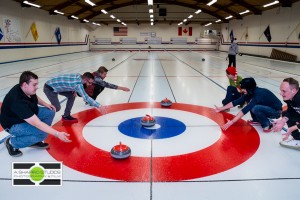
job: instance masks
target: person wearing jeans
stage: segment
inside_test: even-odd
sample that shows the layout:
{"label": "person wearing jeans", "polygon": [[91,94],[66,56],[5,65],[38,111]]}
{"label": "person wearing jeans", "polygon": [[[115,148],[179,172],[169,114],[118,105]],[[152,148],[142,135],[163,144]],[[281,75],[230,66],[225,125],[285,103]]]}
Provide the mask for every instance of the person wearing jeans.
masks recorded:
{"label": "person wearing jeans", "polygon": [[229,103],[222,107],[215,106],[215,111],[220,112],[226,109],[239,105],[243,103],[247,103],[247,105],[231,120],[226,123],[221,129],[226,130],[241,118],[250,111],[252,119],[247,122],[251,125],[255,125],[259,124],[263,127],[263,132],[270,132],[272,129],[272,125],[268,118],[279,118],[281,114],[282,108],[282,104],[280,100],[270,91],[264,88],[257,87],[255,80],[252,78],[244,78],[240,83],[241,89],[243,94],[240,98]]}
{"label": "person wearing jeans", "polygon": [[45,102],[36,95],[36,92],[38,88],[38,76],[30,71],[26,71],[21,74],[19,81],[19,84],[15,85],[6,95],[3,101],[1,109],[0,121],[2,126],[11,136],[11,137],[5,140],[5,144],[8,151],[11,156],[21,156],[22,152],[18,148],[32,147],[41,149],[45,149],[50,146],[42,141],[50,134],[53,135],[65,142],[71,142],[68,138],[69,134],[57,131],[50,126],[54,117],[55,107]]}
{"label": "person wearing jeans", "polygon": [[[226,75],[229,81],[229,86],[227,87],[226,94],[225,98],[222,101],[223,106],[241,97],[240,83],[242,79],[242,77],[237,75],[237,71],[235,67],[231,66],[226,69]],[[239,105],[239,107],[243,107],[243,105]],[[229,111],[229,110],[230,109],[226,110]]]}

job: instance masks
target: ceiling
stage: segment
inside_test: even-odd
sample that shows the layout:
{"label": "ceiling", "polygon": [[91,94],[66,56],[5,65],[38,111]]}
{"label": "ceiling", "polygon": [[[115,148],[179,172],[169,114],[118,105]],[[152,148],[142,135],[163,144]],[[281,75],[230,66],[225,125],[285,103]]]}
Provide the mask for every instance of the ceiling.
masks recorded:
{"label": "ceiling", "polygon": [[[28,0],[31,2],[40,5],[42,9],[53,15],[55,10],[63,12],[66,17],[74,20],[71,16],[73,15],[79,18],[80,22],[84,19],[103,25],[117,24],[117,19],[127,24],[143,24],[145,23],[150,24],[149,12],[149,8],[153,8],[154,12],[154,23],[156,24],[160,23],[177,24],[183,21],[184,18],[188,20],[183,24],[195,24],[195,23],[203,25],[209,22],[215,23],[216,20],[221,19],[221,23],[226,23],[230,20],[235,19],[241,19],[246,16],[251,15],[261,15],[264,11],[275,8],[286,7],[291,7],[293,3],[300,1],[300,0],[279,0],[280,3],[266,8],[262,6],[275,0],[219,0],[211,6],[205,5],[212,0],[162,0],[158,1],[154,0],[153,6],[148,6],[147,0],[89,0],[96,4],[94,7],[86,3],[85,0]],[[20,3],[21,6],[26,7],[22,2],[24,0],[12,0]],[[109,14],[104,14],[100,11],[104,8]],[[160,16],[163,15],[162,9],[166,9],[166,16]],[[197,9],[203,10],[198,14],[194,14]],[[246,10],[250,11],[242,15],[238,14]],[[109,18],[111,14],[117,17],[116,19]],[[194,16],[189,19],[187,18],[190,14]],[[229,19],[224,19],[229,16],[233,17]]]}

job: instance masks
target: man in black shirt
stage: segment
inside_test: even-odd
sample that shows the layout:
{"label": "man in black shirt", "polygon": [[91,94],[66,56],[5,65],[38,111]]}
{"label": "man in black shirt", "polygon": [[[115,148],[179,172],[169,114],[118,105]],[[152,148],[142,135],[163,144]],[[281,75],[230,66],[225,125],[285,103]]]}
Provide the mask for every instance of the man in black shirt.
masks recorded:
{"label": "man in black shirt", "polygon": [[[300,150],[300,131],[299,133],[300,125],[300,99],[299,82],[296,80],[292,78],[287,78],[285,79],[284,79],[280,86],[281,93],[280,91],[280,93],[283,98],[284,101],[287,105],[287,110],[283,112],[283,115],[281,120],[277,120],[274,125],[275,125],[273,130],[276,132],[281,130],[285,124],[286,122],[288,126],[288,128],[283,139],[280,143],[280,145],[289,148]],[[288,139],[290,135],[292,135],[292,139],[288,140]]]}
{"label": "man in black shirt", "polygon": [[[19,81],[19,84],[15,85],[6,95],[2,103],[0,121],[2,126],[11,136],[10,138],[6,139],[5,144],[11,156],[21,156],[22,153],[19,148],[31,147],[45,149],[49,147],[48,143],[41,142],[46,138],[49,133],[57,137],[64,142],[71,142],[68,138],[69,134],[63,132],[59,132],[50,127],[55,114],[55,107],[45,102],[36,95],[36,92],[38,88],[38,76],[30,71],[26,71],[21,74]],[[40,108],[38,105],[45,106]]]}

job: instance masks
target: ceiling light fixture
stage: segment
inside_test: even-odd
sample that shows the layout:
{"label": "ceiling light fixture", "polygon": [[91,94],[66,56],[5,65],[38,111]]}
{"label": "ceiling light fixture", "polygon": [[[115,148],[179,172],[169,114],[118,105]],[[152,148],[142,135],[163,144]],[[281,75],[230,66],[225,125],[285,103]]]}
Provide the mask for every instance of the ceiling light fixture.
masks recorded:
{"label": "ceiling light fixture", "polygon": [[188,19],[189,17],[189,19],[193,17],[193,15],[189,15]]}
{"label": "ceiling light fixture", "polygon": [[215,3],[217,2],[217,0],[213,0],[211,1],[206,5],[210,6]]}
{"label": "ceiling light fixture", "polygon": [[108,14],[108,12],[103,9],[100,11],[105,14]]}
{"label": "ceiling light fixture", "polygon": [[242,15],[250,12],[251,11],[247,10],[245,11],[238,14]]}
{"label": "ceiling light fixture", "polygon": [[85,2],[92,6],[93,6],[97,5],[89,0],[85,0]]}
{"label": "ceiling light fixture", "polygon": [[200,9],[196,11],[195,14],[198,14],[202,11]]}
{"label": "ceiling light fixture", "polygon": [[77,19],[79,18],[73,15],[71,17],[75,19]]}
{"label": "ceiling light fixture", "polygon": [[262,7],[268,7],[279,3],[279,1],[274,1],[274,2],[267,4],[266,4]]}
{"label": "ceiling light fixture", "polygon": [[216,22],[217,23],[221,21],[220,19],[214,22]]}
{"label": "ceiling light fixture", "polygon": [[149,13],[153,13],[153,9],[149,9]]}
{"label": "ceiling light fixture", "polygon": [[114,19],[115,19],[115,16],[114,15],[110,15],[111,18]]}
{"label": "ceiling light fixture", "polygon": [[54,10],[55,13],[59,14],[64,15],[64,13],[57,10]]}
{"label": "ceiling light fixture", "polygon": [[23,1],[23,3],[34,7],[40,8],[41,6],[37,4],[32,3],[27,1]]}
{"label": "ceiling light fixture", "polygon": [[229,19],[233,17],[232,15],[229,16],[224,19]]}
{"label": "ceiling light fixture", "polygon": [[208,26],[212,24],[213,23],[209,23],[204,26]]}
{"label": "ceiling light fixture", "polygon": [[153,0],[148,0],[148,5],[153,5]]}

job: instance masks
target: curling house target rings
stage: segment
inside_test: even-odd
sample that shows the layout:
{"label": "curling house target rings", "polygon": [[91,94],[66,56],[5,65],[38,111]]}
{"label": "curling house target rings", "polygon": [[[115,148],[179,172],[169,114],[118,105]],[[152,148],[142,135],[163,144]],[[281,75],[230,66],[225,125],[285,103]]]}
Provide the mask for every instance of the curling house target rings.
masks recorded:
{"label": "curling house target rings", "polygon": [[[248,126],[244,120],[240,120],[226,131],[222,131],[220,139],[206,148],[193,152],[181,155],[162,157],[145,157],[131,156],[125,160],[115,160],[110,156],[110,152],[97,148],[86,141],[82,135],[82,131],[85,125],[90,121],[102,115],[97,109],[89,109],[73,115],[79,119],[79,123],[63,126],[61,120],[52,126],[57,130],[66,132],[70,134],[71,143],[63,143],[53,136],[49,136],[46,141],[52,146],[48,151],[55,159],[61,161],[67,166],[75,170],[92,175],[109,179],[133,182],[147,182],[151,180],[155,182],[162,182],[186,180],[204,177],[225,171],[237,166],[251,158],[257,150],[260,142],[258,133],[252,126]],[[211,108],[193,105],[177,103],[173,103],[171,109],[184,111],[202,115],[212,120],[220,126],[224,125],[228,119],[232,119],[233,115],[226,113],[217,113]],[[111,105],[107,107],[107,113],[111,113],[124,110],[130,110],[144,108],[161,108],[160,102],[155,103],[141,102],[137,103],[130,103]]]}

